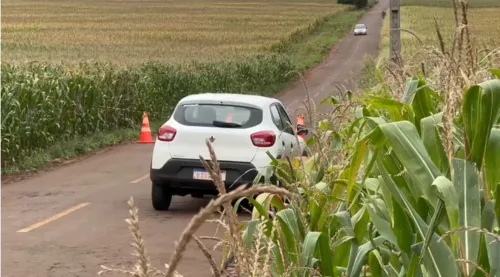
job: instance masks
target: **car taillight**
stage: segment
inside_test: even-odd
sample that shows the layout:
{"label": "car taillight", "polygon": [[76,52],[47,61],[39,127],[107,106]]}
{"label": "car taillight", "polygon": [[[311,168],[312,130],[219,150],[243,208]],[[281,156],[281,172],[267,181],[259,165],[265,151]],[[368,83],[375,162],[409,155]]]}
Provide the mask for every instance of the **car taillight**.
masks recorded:
{"label": "car taillight", "polygon": [[158,136],[157,136],[160,141],[168,141],[166,142],[172,141],[175,137],[177,130],[169,126],[163,126],[159,129],[158,134]]}
{"label": "car taillight", "polygon": [[253,144],[258,147],[269,147],[273,146],[276,140],[276,135],[271,131],[260,131],[262,132],[258,132],[251,135],[251,139]]}

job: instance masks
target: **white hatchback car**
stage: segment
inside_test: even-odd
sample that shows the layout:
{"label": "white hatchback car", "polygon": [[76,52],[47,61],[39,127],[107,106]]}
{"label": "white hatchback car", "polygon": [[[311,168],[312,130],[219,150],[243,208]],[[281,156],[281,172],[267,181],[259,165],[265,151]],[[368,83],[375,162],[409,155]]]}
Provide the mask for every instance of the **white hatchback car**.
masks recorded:
{"label": "white hatchback car", "polygon": [[360,35],[367,35],[367,28],[365,24],[356,24],[354,30],[354,34],[355,36]]}
{"label": "white hatchback car", "polygon": [[217,195],[218,192],[210,177],[199,160],[200,155],[209,161],[210,157],[206,143],[207,138],[211,141],[219,162],[223,180],[228,191],[239,185],[252,184],[254,180],[270,167],[271,158],[266,154],[267,150],[276,158],[287,156],[292,157],[307,155],[309,151],[304,140],[298,135],[307,135],[307,129],[301,129],[295,137],[290,117],[279,100],[262,96],[220,93],[204,93],[202,94],[190,95],[180,100],[168,121],[159,129],[153,152],[150,173],[152,184],[152,205],[157,210],[168,210],[173,195],[200,197],[207,195]]}

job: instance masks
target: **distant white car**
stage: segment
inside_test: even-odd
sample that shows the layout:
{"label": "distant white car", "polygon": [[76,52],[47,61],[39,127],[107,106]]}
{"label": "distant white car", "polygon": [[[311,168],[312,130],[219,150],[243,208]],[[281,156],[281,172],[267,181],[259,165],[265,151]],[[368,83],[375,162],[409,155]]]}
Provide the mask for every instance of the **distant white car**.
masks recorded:
{"label": "distant white car", "polygon": [[[276,159],[285,156],[294,157],[307,155],[309,151],[304,140],[299,135],[295,137],[290,117],[279,100],[260,96],[239,94],[206,93],[187,96],[180,100],[169,120],[159,129],[152,156],[150,175],[152,183],[152,205],[157,210],[168,210],[174,195],[201,197],[205,195],[217,195],[218,191],[199,159],[200,154],[205,160],[211,160],[206,143],[207,138],[211,141],[220,165],[222,178],[228,190],[244,184],[252,184],[256,177],[270,166],[271,159],[265,152],[269,151]],[[305,127],[296,134],[305,136],[308,131]]]}
{"label": "distant white car", "polygon": [[365,24],[356,24],[354,30],[354,34],[355,36],[360,35],[367,35],[367,28]]}

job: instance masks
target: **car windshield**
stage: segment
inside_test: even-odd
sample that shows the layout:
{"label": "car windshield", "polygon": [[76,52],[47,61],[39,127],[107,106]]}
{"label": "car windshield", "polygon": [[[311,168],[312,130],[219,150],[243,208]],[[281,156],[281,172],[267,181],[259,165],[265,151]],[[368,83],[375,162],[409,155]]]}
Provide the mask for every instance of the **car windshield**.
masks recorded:
{"label": "car windshield", "polygon": [[262,110],[254,108],[232,105],[208,104],[190,104],[188,105],[183,105],[178,108],[174,115],[174,119],[178,122],[184,125],[195,126],[211,126],[223,128],[247,128],[255,126],[262,122]]}
{"label": "car windshield", "polygon": [[364,24],[357,24],[355,27],[355,29],[362,29],[366,28]]}

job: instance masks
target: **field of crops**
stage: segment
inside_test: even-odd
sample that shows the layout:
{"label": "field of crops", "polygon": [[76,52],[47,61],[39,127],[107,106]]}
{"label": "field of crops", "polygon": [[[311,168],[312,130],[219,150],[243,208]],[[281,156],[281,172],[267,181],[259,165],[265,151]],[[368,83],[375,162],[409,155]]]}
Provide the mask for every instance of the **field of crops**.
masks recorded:
{"label": "field of crops", "polygon": [[80,0],[76,1],[66,0],[51,1],[25,0],[4,0],[2,4],[2,37],[3,61],[14,63],[36,60],[41,61],[62,61],[66,63],[77,63],[83,60],[111,61],[122,64],[141,63],[147,60],[167,62],[208,61],[224,58],[240,59],[244,56],[265,52],[269,47],[293,33],[310,27],[317,18],[348,8],[330,0],[262,0],[249,2],[244,0],[222,1],[192,0],[185,1],[175,0],[129,0],[121,1]]}
{"label": "field of crops", "polygon": [[[404,0],[402,10],[402,28],[411,31],[420,39],[415,38],[412,34],[406,32],[402,32],[402,47],[403,55],[407,56],[415,53],[422,48],[419,39],[427,45],[434,45],[438,46],[438,40],[434,23],[434,19],[437,20],[445,42],[449,45],[453,38],[455,30],[455,22],[453,9],[451,0]],[[487,47],[492,48],[500,46],[500,24],[497,22],[500,14],[500,1],[496,0],[472,0],[469,7],[468,16],[473,42],[479,48]],[[387,19],[384,26],[384,38],[382,43],[384,48],[384,55],[388,55],[389,37],[389,20]]]}
{"label": "field of crops", "polygon": [[[123,1],[71,0],[44,1],[30,0],[4,0],[2,4],[2,169],[2,173],[30,169],[32,163],[39,164],[66,156],[68,152],[86,152],[106,143],[91,140],[87,145],[80,140],[140,126],[143,112],[148,112],[152,121],[166,120],[177,101],[188,94],[204,92],[231,92],[265,94],[275,93],[295,77],[288,73],[296,69],[303,70],[317,62],[353,25],[363,13],[330,0],[258,0],[250,2],[239,0],[127,0]],[[66,142],[74,143],[67,149],[44,150]]]}

